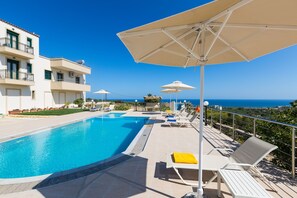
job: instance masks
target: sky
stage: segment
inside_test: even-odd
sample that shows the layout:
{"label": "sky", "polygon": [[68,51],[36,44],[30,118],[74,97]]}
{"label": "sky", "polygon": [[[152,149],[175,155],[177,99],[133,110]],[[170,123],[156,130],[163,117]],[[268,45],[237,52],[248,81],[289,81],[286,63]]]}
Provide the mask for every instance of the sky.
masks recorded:
{"label": "sky", "polygon": [[[203,4],[210,0],[112,0],[105,1],[87,0],[25,0],[14,0],[13,9],[1,9],[0,18],[40,35],[40,54],[47,57],[63,57],[75,61],[83,59],[86,65],[92,68],[92,74],[87,76],[87,83],[91,85],[91,92],[87,92],[87,97],[98,98],[102,97],[92,93],[100,89],[106,89],[112,93],[108,98],[119,99],[139,99],[148,94],[159,95],[167,99],[170,95],[160,93],[161,86],[179,80],[186,84],[196,87],[193,91],[183,91],[178,94],[178,98],[191,99],[199,99],[199,68],[178,68],[157,66],[148,64],[136,63],[116,34],[119,32],[167,17]],[[205,98],[210,99],[297,99],[297,61],[296,57],[297,51],[297,46],[294,46],[254,60],[248,63],[235,63],[207,66],[205,70]],[[11,1],[2,1],[1,8],[11,8]]]}

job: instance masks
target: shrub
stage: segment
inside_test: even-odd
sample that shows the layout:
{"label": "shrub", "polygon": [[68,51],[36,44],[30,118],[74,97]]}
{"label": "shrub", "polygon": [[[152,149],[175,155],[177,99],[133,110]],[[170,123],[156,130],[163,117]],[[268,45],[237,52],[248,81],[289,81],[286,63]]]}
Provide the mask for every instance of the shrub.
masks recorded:
{"label": "shrub", "polygon": [[117,105],[115,106],[115,110],[125,111],[130,109],[132,107],[129,105],[124,103],[124,104]]}
{"label": "shrub", "polygon": [[84,102],[83,98],[81,98],[74,100],[74,102],[73,103],[78,105],[78,107],[82,107],[82,106]]}
{"label": "shrub", "polygon": [[159,96],[154,96],[151,94],[147,94],[147,96],[144,96],[144,99],[145,103],[159,103],[162,98]]}

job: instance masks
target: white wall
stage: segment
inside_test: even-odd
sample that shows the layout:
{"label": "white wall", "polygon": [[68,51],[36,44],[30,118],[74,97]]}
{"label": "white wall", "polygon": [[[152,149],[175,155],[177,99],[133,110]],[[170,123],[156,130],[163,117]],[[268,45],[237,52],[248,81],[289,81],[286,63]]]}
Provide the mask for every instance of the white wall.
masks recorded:
{"label": "white wall", "polygon": [[35,61],[37,62],[32,66],[32,69],[34,74],[34,78],[35,84],[36,85],[32,86],[32,90],[35,90],[35,107],[38,108],[46,108],[48,107],[46,103],[48,102],[45,98],[46,93],[51,92],[51,80],[47,80],[44,76],[45,70],[51,70],[50,64],[50,60],[47,58],[39,56]]}
{"label": "white wall", "polygon": [[20,90],[21,94],[20,101],[20,108],[23,109],[30,109],[32,105],[31,94],[31,90],[29,86],[25,86],[9,85],[1,85],[0,88],[0,113],[5,114],[6,114],[8,110],[6,109],[8,101],[7,100],[6,94],[8,89]]}
{"label": "white wall", "polygon": [[[66,103],[64,102],[74,103],[72,102],[76,99],[82,98],[83,97],[83,93],[81,92],[62,91],[53,91],[52,94],[53,94],[54,106],[56,107],[60,107],[64,105]],[[60,96],[64,96],[64,98],[60,98],[62,97]],[[62,101],[60,100],[62,99]]]}

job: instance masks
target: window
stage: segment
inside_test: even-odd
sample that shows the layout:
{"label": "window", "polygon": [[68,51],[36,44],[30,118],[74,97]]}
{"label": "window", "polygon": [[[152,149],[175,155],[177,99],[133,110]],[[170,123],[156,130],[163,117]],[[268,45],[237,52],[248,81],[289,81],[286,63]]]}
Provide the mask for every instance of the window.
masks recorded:
{"label": "window", "polygon": [[28,63],[27,64],[27,73],[33,74],[32,73],[32,64]]}
{"label": "window", "polygon": [[79,84],[80,84],[80,77],[76,77],[75,80],[76,83]]}
{"label": "window", "polygon": [[53,78],[51,76],[52,72],[53,71],[45,70],[45,71],[45,79],[50,80]]}
{"label": "window", "polygon": [[33,100],[35,100],[35,92],[36,91],[32,90],[32,95],[31,93],[32,99]]}
{"label": "window", "polygon": [[32,39],[31,38],[27,38],[27,45],[28,47],[32,47]]}
{"label": "window", "polygon": [[63,73],[61,73],[57,72],[57,81],[63,81],[64,80],[64,76]]}

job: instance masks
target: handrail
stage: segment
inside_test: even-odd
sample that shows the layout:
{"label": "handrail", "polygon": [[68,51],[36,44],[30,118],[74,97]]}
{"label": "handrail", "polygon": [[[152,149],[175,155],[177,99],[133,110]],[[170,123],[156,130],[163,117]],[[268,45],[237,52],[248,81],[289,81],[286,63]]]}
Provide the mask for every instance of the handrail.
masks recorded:
{"label": "handrail", "polygon": [[[223,112],[232,114],[245,117],[254,119],[264,121],[275,124],[277,124],[289,127],[297,128],[297,125],[289,124],[276,121],[272,120],[270,120],[263,118],[252,116],[241,114],[233,112],[220,110]],[[221,111],[214,108],[211,109],[214,110],[219,111]]]}
{"label": "handrail", "polygon": [[0,38],[0,46],[3,46],[8,47],[22,51],[30,54],[34,54],[34,48],[22,43],[14,41],[12,41],[12,44],[10,39],[6,37],[2,37],[4,38]]}
{"label": "handrail", "polygon": [[[222,131],[222,126],[224,126],[224,124],[222,124],[222,113],[226,113],[230,115],[231,113],[232,117],[230,121],[232,120],[232,126],[227,125],[225,125],[231,127],[229,128],[233,130],[231,135],[233,140],[235,140],[237,135],[239,134],[238,130],[242,130],[244,128],[236,128],[235,121],[235,116],[239,116],[243,118],[249,118],[253,120],[253,129],[252,127],[253,132],[251,133],[245,131],[245,129],[243,130],[247,135],[251,135],[255,136],[257,135],[256,126],[256,121],[261,121],[265,122],[279,125],[291,128],[292,129],[288,132],[292,134],[291,137],[291,143],[287,143],[280,141],[278,142],[283,145],[290,146],[291,148],[291,152],[290,154],[285,152],[279,148],[280,153],[284,153],[287,155],[291,155],[291,171],[293,179],[295,177],[296,169],[295,165],[296,166],[295,160],[297,159],[296,156],[296,152],[295,152],[297,148],[296,145],[296,140],[297,138],[295,132],[296,134],[297,125],[285,123],[277,121],[259,117],[247,115],[242,114],[228,111],[224,111],[220,108],[221,109],[213,108],[209,108],[211,112],[210,111],[211,120],[210,118],[211,126],[212,128],[213,124],[213,111],[216,111],[220,113],[219,116],[219,120],[220,134]],[[288,164],[287,162],[282,160],[282,163]]]}
{"label": "handrail", "polygon": [[30,81],[34,81],[34,74],[21,72],[12,72],[12,73],[7,70],[8,69],[3,69],[1,70],[0,71],[0,79],[12,79],[19,80]]}
{"label": "handrail", "polygon": [[[214,108],[210,108],[208,109],[216,111],[220,112],[219,111],[231,114],[233,115],[233,114],[238,116],[247,117],[245,118],[250,118],[262,121],[265,121],[270,123],[277,124],[289,127],[292,127],[297,129],[297,125],[284,123],[283,122],[279,122],[274,120],[271,120],[259,117],[252,116],[238,113],[227,111],[221,110]],[[194,110],[195,110],[195,108],[191,108]]]}
{"label": "handrail", "polygon": [[82,82],[78,83],[77,83],[74,81],[70,81],[63,79],[57,79],[51,82],[60,82],[64,83],[62,82],[75,84],[84,85],[90,85],[90,84]]}

